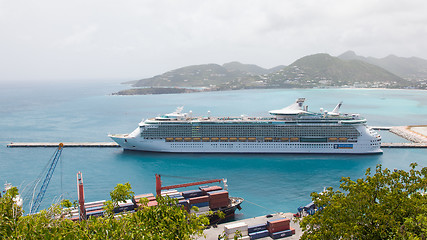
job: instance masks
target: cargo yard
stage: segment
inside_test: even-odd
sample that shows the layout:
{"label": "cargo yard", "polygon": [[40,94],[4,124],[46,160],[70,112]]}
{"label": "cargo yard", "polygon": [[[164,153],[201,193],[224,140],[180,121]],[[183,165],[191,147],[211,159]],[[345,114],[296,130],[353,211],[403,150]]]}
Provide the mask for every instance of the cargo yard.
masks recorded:
{"label": "cargo yard", "polygon": [[218,239],[218,236],[225,234],[227,239],[232,239],[237,229],[242,235],[241,239],[259,239],[263,240],[272,239],[277,239],[281,238],[289,240],[296,240],[300,238],[302,233],[298,223],[293,222],[293,213],[277,213],[269,215],[262,216],[226,223],[219,224],[215,226],[212,226],[204,231],[205,236],[197,239],[204,240]]}

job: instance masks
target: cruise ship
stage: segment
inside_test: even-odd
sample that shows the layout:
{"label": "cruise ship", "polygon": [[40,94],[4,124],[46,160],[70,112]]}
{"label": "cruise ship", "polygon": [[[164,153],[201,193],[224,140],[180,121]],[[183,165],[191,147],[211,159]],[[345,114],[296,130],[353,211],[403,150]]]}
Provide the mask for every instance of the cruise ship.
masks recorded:
{"label": "cruise ship", "polygon": [[343,114],[339,112],[342,102],[329,112],[322,109],[317,113],[308,111],[308,106],[304,105],[305,98],[299,98],[291,105],[282,109],[269,111],[270,117],[250,117],[246,116],[234,117],[211,117],[209,111],[206,117],[193,117],[192,112],[184,113],[182,107],[178,107],[175,112],[141,121],[136,129],[131,134],[114,134],[109,136],[122,147],[126,150],[132,150],[162,152],[209,153],[322,153],[345,154],[369,154],[382,153],[380,135],[366,124],[367,121],[358,114]]}

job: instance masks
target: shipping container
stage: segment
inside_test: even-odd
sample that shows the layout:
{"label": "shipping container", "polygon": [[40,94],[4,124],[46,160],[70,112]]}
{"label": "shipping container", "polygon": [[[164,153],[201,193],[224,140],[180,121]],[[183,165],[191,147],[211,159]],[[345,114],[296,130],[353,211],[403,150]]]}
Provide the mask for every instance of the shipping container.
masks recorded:
{"label": "shipping container", "polygon": [[285,237],[292,236],[292,231],[290,230],[286,230],[284,231],[277,232],[273,233],[270,233],[270,237],[274,239],[277,239]]}
{"label": "shipping container", "polygon": [[218,186],[205,187],[205,186],[203,187],[199,187],[199,189],[206,193],[208,192],[222,190],[222,187]]}
{"label": "shipping container", "polygon": [[268,230],[263,230],[254,232],[250,232],[250,229],[249,231],[249,236],[251,240],[253,239],[257,239],[261,238],[268,237],[270,233],[269,234]]}
{"label": "shipping container", "polygon": [[103,209],[104,205],[98,205],[100,206],[86,207],[85,206],[86,211],[91,211]]}
{"label": "shipping container", "polygon": [[181,193],[184,198],[189,198],[198,197],[204,195],[204,193],[200,190],[188,190],[190,191],[185,191]]}
{"label": "shipping container", "polygon": [[192,208],[194,206],[199,207],[197,208],[210,206],[209,202],[201,202],[199,203],[195,203],[191,204],[190,202],[190,208]]}
{"label": "shipping container", "polygon": [[219,191],[215,191],[207,192],[207,195],[209,195],[211,201],[217,199],[223,199],[227,198],[227,199],[229,198],[228,193],[228,191],[224,190],[217,190]]}
{"label": "shipping container", "polygon": [[192,198],[189,198],[188,200],[190,204],[194,204],[204,202],[209,202],[209,196],[205,195],[205,196],[196,197]]}
{"label": "shipping container", "polygon": [[134,199],[146,198],[148,197],[152,197],[155,196],[151,193],[147,193],[149,194],[142,194],[136,195],[135,194]]}
{"label": "shipping container", "polygon": [[267,221],[267,228],[270,233],[280,232],[282,231],[289,230],[290,228],[290,219],[284,218],[280,219],[279,219]]}
{"label": "shipping container", "polygon": [[211,209],[215,209],[224,207],[228,206],[229,202],[229,200],[224,200],[226,201],[212,202],[213,201],[209,202],[209,205]]}
{"label": "shipping container", "polygon": [[257,232],[265,230],[267,230],[267,223],[263,223],[265,224],[262,224],[250,226],[248,228],[249,233]]}
{"label": "shipping container", "polygon": [[210,211],[210,210],[209,206],[206,206],[202,207],[198,207],[198,211],[196,211],[191,208],[190,209],[190,213],[205,213],[209,211]]}
{"label": "shipping container", "polygon": [[248,236],[248,226],[246,223],[242,222],[238,223],[230,224],[224,226],[224,231],[228,239],[233,239],[236,233],[236,231],[239,231],[242,235],[243,237]]}

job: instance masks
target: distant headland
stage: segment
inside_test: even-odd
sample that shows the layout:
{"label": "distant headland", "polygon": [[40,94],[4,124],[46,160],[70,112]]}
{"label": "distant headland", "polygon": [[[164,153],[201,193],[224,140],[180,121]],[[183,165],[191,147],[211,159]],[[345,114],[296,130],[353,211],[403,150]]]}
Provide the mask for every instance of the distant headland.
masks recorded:
{"label": "distant headland", "polygon": [[221,65],[213,64],[194,65],[180,68],[149,78],[127,82],[123,84],[131,84],[133,88],[113,93],[113,95],[136,95],[190,93],[194,92],[251,89],[296,88],[377,88],[408,89],[427,89],[427,60],[415,57],[407,58],[391,55],[384,58],[376,58],[359,56],[351,50],[336,57],[323,53],[316,54],[303,57],[288,66],[281,65],[270,69],[266,69],[253,64],[244,64],[237,62],[232,62]]}

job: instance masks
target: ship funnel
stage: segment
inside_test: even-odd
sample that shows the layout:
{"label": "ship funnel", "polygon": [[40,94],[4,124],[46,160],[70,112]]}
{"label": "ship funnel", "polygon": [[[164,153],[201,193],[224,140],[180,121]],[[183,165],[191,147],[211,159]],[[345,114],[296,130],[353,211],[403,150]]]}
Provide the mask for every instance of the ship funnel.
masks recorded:
{"label": "ship funnel", "polygon": [[227,179],[223,179],[224,186],[224,190],[228,190]]}
{"label": "ship funnel", "polygon": [[342,100],[333,110],[333,111],[328,114],[332,115],[339,115],[339,110],[342,105]]}

